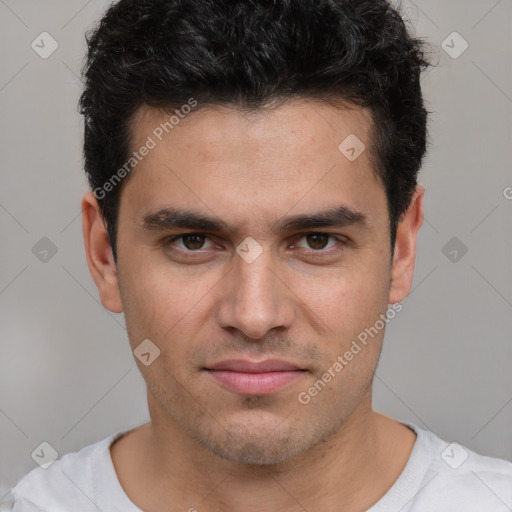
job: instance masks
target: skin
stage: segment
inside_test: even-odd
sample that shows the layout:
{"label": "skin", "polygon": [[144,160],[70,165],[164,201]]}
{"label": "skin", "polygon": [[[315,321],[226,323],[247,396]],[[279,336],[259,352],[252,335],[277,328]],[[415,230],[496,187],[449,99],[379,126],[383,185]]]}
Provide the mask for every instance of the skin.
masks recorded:
{"label": "skin", "polygon": [[[229,511],[298,510],[365,511],[388,491],[404,468],[417,436],[407,427],[372,410],[372,382],[382,346],[384,328],[305,406],[298,401],[299,392],[307,391],[366,328],[372,327],[389,306],[403,300],[409,293],[413,276],[417,235],[423,220],[423,187],[418,184],[408,210],[401,216],[394,252],[391,256],[386,193],[374,172],[368,148],[352,163],[337,148],[349,134],[355,134],[369,149],[371,121],[368,111],[309,100],[293,100],[272,110],[248,114],[227,106],[202,108],[187,116],[139,163],[121,190],[118,231],[118,264],[116,269],[105,226],[92,192],[83,196],[83,230],[88,264],[103,305],[112,312],[124,312],[132,351],[145,339],[150,339],[162,352],[148,367],[135,359],[146,382],[151,422],[128,433],[110,448],[119,481],[130,499],[145,512],[168,510]],[[244,396],[221,387],[204,368],[222,360],[279,358],[306,369],[296,381],[267,396]],[[202,232],[178,227],[164,232],[142,228],[143,215],[170,206],[187,208],[225,221],[233,230],[207,234],[205,239],[179,239],[164,245],[166,237]],[[321,211],[342,205],[363,213],[367,221],[346,226],[274,232],[269,227],[284,217]],[[138,148],[165,118],[163,112],[143,107],[132,120],[133,148]],[[235,250],[250,235],[262,248],[261,256],[249,264]],[[308,232],[328,235],[310,241]]]}

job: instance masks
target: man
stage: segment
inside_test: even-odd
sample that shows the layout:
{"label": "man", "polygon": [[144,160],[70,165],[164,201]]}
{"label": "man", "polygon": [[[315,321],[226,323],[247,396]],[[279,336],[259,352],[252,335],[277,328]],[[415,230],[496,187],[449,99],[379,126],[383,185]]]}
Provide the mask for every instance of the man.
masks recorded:
{"label": "man", "polygon": [[419,79],[428,64],[421,41],[410,36],[399,13],[386,0],[122,0],[110,8],[90,38],[81,106],[85,119],[84,162],[92,190],[83,197],[83,229],[88,265],[103,305],[112,312],[124,312],[130,344],[146,384],[151,423],[126,432],[118,432],[23,478],[10,494],[11,511],[267,511],[504,511],[512,509],[512,464],[446,442],[415,425],[399,422],[372,411],[372,384],[387,322],[398,312],[412,285],[417,236],[423,219],[423,188],[416,180],[426,150],[427,119]]}

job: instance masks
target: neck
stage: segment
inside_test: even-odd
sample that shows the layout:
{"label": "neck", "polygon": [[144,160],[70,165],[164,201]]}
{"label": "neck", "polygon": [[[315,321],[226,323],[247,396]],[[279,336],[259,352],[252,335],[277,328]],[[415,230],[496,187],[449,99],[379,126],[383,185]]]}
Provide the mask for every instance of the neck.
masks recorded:
{"label": "neck", "polygon": [[[134,503],[145,510],[167,509],[169,501],[176,505],[175,510],[196,510],[200,512],[233,511],[255,512],[267,508],[293,512],[307,510],[344,510],[367,509],[385,494],[404,468],[415,440],[415,434],[404,426],[371,410],[371,391],[336,432],[297,457],[279,464],[269,465],[250,465],[236,463],[219,457],[203,447],[168,421],[164,424],[158,414],[152,416],[152,422],[139,429],[138,448],[133,449],[130,462],[119,457],[116,469],[121,483]],[[126,468],[130,464],[137,473],[131,478]],[[147,496],[151,487],[151,497]]]}

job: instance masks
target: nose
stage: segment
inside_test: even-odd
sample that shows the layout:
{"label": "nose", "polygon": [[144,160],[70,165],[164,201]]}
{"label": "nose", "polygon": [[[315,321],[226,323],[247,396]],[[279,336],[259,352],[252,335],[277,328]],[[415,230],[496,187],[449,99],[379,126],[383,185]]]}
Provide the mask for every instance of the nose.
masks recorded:
{"label": "nose", "polygon": [[295,310],[292,290],[288,286],[281,270],[281,276],[276,264],[272,262],[273,257],[270,250],[266,249],[255,261],[249,263],[240,257],[236,257],[233,263],[234,267],[226,276],[222,282],[221,297],[217,308],[218,324],[225,329],[236,329],[244,333],[248,337],[255,340],[263,339],[268,332],[276,328],[289,328],[293,321]]}

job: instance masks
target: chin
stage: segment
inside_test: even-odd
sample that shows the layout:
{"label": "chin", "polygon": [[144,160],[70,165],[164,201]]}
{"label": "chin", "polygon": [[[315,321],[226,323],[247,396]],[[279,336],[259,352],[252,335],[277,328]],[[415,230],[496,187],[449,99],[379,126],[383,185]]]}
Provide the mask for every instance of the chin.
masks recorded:
{"label": "chin", "polygon": [[261,438],[248,440],[247,438],[243,439],[238,438],[229,442],[204,442],[202,445],[216,455],[226,460],[240,464],[261,466],[274,465],[285,462],[295,457],[307,449],[297,445],[294,439],[280,439],[273,443],[269,443],[268,438],[263,439]]}
{"label": "chin", "polygon": [[194,436],[202,446],[219,457],[236,463],[250,465],[276,465],[287,461],[296,457],[322,441],[326,436],[327,432],[314,430],[314,426],[294,426],[285,420],[280,419],[279,422],[266,422],[229,424],[224,429],[219,425],[219,430],[206,434],[202,432],[196,432]]}

